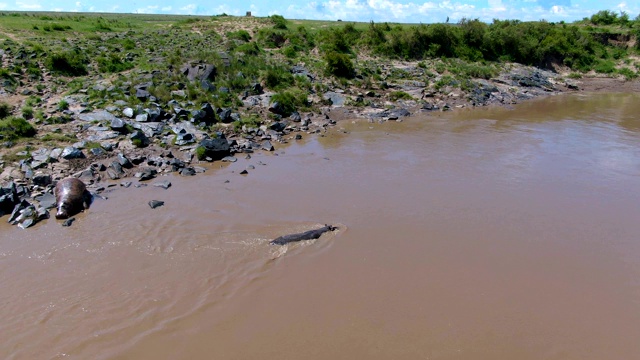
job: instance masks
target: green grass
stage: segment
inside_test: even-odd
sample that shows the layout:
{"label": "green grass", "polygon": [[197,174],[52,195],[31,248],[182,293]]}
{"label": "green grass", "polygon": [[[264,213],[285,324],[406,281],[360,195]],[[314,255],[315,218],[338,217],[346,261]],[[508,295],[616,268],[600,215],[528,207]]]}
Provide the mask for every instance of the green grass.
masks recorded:
{"label": "green grass", "polygon": [[414,98],[409,94],[403,91],[395,91],[388,94],[391,101],[404,100],[413,100]]}
{"label": "green grass", "polygon": [[35,128],[26,120],[22,118],[14,117],[10,117],[0,120],[0,138],[3,140],[15,140],[20,138],[24,138],[31,137],[35,136],[36,132]]}

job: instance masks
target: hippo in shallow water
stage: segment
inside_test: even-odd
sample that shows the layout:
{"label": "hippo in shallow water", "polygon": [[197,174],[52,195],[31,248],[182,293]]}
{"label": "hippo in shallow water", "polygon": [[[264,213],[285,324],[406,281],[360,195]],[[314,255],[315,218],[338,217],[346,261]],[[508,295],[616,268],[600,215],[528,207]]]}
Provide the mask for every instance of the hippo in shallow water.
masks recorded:
{"label": "hippo in shallow water", "polygon": [[57,210],[56,217],[58,219],[65,219],[78,213],[89,207],[91,200],[91,195],[87,190],[85,184],[79,179],[71,177],[58,181],[55,188],[54,193],[56,197]]}
{"label": "hippo in shallow water", "polygon": [[300,233],[281,236],[271,241],[270,244],[279,245],[284,245],[291,242],[295,242],[305,240],[318,239],[322,234],[326,232],[334,231],[338,228],[330,225],[326,225],[321,228]]}

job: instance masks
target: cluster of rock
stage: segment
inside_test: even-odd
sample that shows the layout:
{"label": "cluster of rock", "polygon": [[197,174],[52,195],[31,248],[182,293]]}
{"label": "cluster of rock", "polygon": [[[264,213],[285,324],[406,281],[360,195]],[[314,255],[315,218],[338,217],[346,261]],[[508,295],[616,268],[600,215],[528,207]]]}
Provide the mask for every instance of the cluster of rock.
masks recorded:
{"label": "cluster of rock", "polygon": [[[40,126],[41,133],[73,133],[79,139],[75,144],[57,148],[40,147],[17,154],[24,158],[17,164],[4,164],[0,182],[6,184],[2,189],[0,215],[10,214],[9,221],[26,228],[49,214],[45,210],[55,206],[51,203],[53,182],[68,176],[78,177],[98,194],[106,187],[101,184],[132,177],[144,182],[164,173],[175,172],[183,176],[191,176],[205,171],[198,161],[234,161],[233,154],[275,150],[273,144],[301,138],[303,133],[319,133],[336,124],[336,120],[362,118],[375,122],[401,119],[419,112],[444,111],[458,107],[509,104],[541,95],[561,91],[560,85],[572,89],[576,86],[565,81],[561,84],[555,82],[556,74],[538,69],[519,66],[490,80],[475,79],[464,91],[458,84],[451,83],[435,90],[433,86],[420,80],[425,78],[425,69],[415,65],[405,65],[403,70],[408,76],[401,78],[388,77],[374,89],[364,89],[353,86],[341,86],[320,78],[303,66],[295,65],[290,70],[293,75],[306,77],[310,81],[323,84],[327,90],[321,93],[309,90],[309,101],[320,105],[314,113],[287,112],[260,83],[252,83],[239,97],[242,108],[218,108],[210,103],[194,104],[183,89],[171,91],[172,100],[162,104],[151,92],[159,72],[144,72],[118,87],[98,79],[91,89],[80,89],[76,94],[63,98],[71,106],[61,114],[69,119],[63,125],[55,122]],[[217,67],[206,62],[190,62],[176,68],[169,66],[169,73],[181,75],[186,83],[178,83],[172,88],[185,89],[188,82],[208,91],[228,93],[229,89],[216,87]],[[99,110],[92,110],[87,101],[90,90],[135,97],[145,105],[132,106],[128,101],[118,100]],[[247,113],[258,114],[264,125],[258,126],[243,125],[242,118]],[[392,100],[389,96],[393,91],[409,94],[409,99]],[[229,66],[229,56],[220,52],[223,66]],[[391,74],[394,69],[384,68],[382,74]],[[216,132],[210,131],[215,123]]]}
{"label": "cluster of rock", "polygon": [[[56,207],[56,200],[52,193],[52,189],[51,184],[45,185],[42,183],[33,186],[42,189],[32,192],[28,186],[16,184],[15,182],[11,182],[0,188],[0,216],[9,215],[8,223],[16,225],[24,229],[31,226],[41,220],[49,218],[49,209]],[[45,177],[40,179],[47,179]]]}
{"label": "cluster of rock", "polygon": [[[0,215],[11,214],[8,221],[26,228],[47,217],[49,209],[55,206],[52,187],[56,181],[69,176],[80,178],[96,195],[100,193],[108,186],[114,186],[114,181],[132,177],[142,182],[155,178],[159,175],[174,172],[182,176],[192,176],[205,171],[205,167],[199,166],[199,161],[235,161],[234,154],[258,151],[274,151],[273,143],[302,138],[302,132],[317,133],[337,123],[325,114],[303,113],[295,112],[284,118],[280,115],[277,120],[258,127],[233,125],[240,120],[240,114],[229,108],[216,108],[208,102],[197,106],[187,101],[171,100],[165,105],[147,101],[148,106],[129,107],[125,101],[116,101],[114,105],[102,110],[89,111],[82,105],[83,95],[65,97],[72,107],[64,113],[70,118],[67,123],[48,125],[47,130],[54,132],[74,132],[79,141],[69,146],[52,148],[40,147],[34,150],[17,153],[23,158],[18,164],[5,164],[0,180],[7,184],[2,190],[2,205]],[[205,82],[213,68],[204,63],[182,69],[184,74],[195,81]],[[270,104],[270,94],[264,94],[259,84],[254,87],[259,94],[246,96],[247,103],[265,104],[265,109],[278,115],[277,104]],[[222,124],[217,132],[211,133],[208,127],[214,123]],[[136,95],[147,96],[143,93],[145,86],[135,86],[139,91]],[[129,186],[132,182],[124,181],[120,185]]]}

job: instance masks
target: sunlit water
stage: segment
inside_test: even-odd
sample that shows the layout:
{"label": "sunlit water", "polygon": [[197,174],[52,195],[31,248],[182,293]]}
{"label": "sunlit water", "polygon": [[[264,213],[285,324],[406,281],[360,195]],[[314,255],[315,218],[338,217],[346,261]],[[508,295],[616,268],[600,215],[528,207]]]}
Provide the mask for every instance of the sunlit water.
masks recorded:
{"label": "sunlit water", "polygon": [[[640,359],[640,112],[640,94],[597,94],[550,97],[514,107],[432,114],[387,124],[347,123],[321,137],[306,135],[304,140],[279,146],[273,154],[257,154],[230,165],[213,164],[206,173],[191,178],[169,177],[173,187],[115,188],[67,229],[52,219],[26,230],[8,226],[3,216],[0,236],[0,359],[509,359]],[[267,244],[272,238],[325,225],[337,225],[339,230],[315,240],[281,247]],[[153,211],[146,203],[155,198],[166,203]],[[256,166],[245,176],[238,173],[250,165]]]}

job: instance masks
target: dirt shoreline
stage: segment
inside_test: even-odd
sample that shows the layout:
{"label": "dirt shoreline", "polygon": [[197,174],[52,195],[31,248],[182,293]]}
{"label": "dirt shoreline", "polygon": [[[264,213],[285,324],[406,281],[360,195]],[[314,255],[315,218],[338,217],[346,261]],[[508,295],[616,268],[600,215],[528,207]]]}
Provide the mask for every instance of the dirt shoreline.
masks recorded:
{"label": "dirt shoreline", "polygon": [[[51,193],[57,181],[70,176],[80,178],[97,197],[117,180],[123,186],[130,186],[136,178],[139,184],[145,184],[160,175],[176,172],[183,176],[191,176],[207,171],[202,162],[235,161],[234,156],[248,156],[255,151],[275,151],[273,144],[299,140],[304,136],[319,136],[344,121],[362,120],[372,122],[399,121],[417,114],[511,105],[545,96],[576,92],[640,92],[640,81],[626,81],[614,78],[589,77],[570,79],[548,71],[525,67],[517,67],[489,81],[480,80],[472,90],[464,91],[454,86],[431,91],[428,87],[389,84],[388,88],[365,92],[357,88],[338,89],[333,87],[329,103],[320,106],[318,111],[265,121],[260,127],[235,127],[231,124],[221,124],[213,139],[188,121],[174,117],[168,121],[152,122],[140,121],[132,108],[113,108],[106,110],[95,110],[87,114],[81,106],[67,111],[74,118],[70,122],[60,125],[38,125],[38,131],[42,134],[59,132],[75,133],[78,142],[66,147],[48,148],[41,137],[27,141],[28,150],[16,154],[20,156],[16,161],[2,160],[2,172],[0,176],[0,214],[12,214],[10,221],[27,227],[48,216],[48,211],[54,204],[37,200]],[[256,97],[254,108],[266,113],[273,112],[269,94]],[[405,91],[412,98],[389,101],[389,94],[394,91]],[[115,123],[136,129],[133,133],[118,132]],[[144,142],[144,147],[135,142]],[[204,155],[198,152],[204,148]],[[324,100],[315,99],[319,104]]]}

